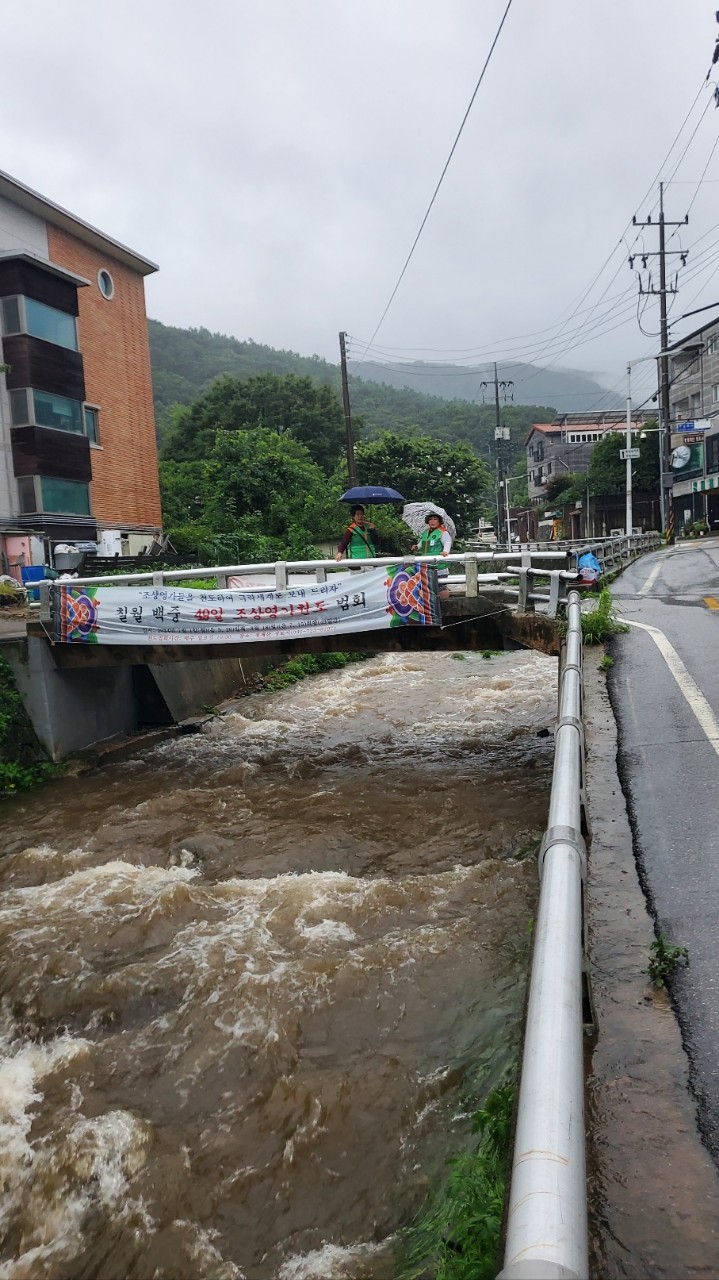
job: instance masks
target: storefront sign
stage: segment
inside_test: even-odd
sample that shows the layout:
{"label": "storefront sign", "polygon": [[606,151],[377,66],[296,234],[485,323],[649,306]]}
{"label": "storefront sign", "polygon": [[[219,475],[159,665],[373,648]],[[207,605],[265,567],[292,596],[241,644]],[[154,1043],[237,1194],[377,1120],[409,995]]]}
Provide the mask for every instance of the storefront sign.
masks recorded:
{"label": "storefront sign", "polygon": [[87,586],[57,582],[50,587],[51,614],[50,633],[52,640],[63,643],[140,644],[154,645],[236,643],[321,636],[374,630],[409,625],[442,625],[436,571],[432,566],[411,563],[354,573],[331,575],[325,583],[274,589],[203,590],[177,585],[136,584]]}

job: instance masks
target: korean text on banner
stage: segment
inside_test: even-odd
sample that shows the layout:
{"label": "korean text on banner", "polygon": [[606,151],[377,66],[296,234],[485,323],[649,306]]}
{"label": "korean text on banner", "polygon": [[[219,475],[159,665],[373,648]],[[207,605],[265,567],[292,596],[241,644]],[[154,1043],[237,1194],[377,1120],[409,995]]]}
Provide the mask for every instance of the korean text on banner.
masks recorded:
{"label": "korean text on banner", "polygon": [[410,563],[358,573],[332,575],[327,582],[293,586],[284,590],[264,589],[193,589],[178,585],[113,585],[86,586],[57,582],[50,587],[51,615],[49,630],[52,640],[64,643],[120,644],[203,644],[252,642],[358,632],[410,625],[441,626],[441,615],[435,567]]}

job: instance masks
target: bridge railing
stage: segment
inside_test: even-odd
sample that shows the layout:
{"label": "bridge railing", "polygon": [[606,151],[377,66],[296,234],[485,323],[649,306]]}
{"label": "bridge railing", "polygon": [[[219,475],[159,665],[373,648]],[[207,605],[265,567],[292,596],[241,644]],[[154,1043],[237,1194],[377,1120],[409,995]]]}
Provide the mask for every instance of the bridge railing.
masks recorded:
{"label": "bridge railing", "polygon": [[584,759],[582,715],[582,638],[579,593],[569,593],[566,645],[560,668],[559,714],[555,734],[555,757],[547,828],[540,852],[540,894],[531,971],[507,1223],[504,1267],[499,1280],[580,1279],[588,1277],[588,1246],[585,1153],[582,985],[583,962],[583,883],[586,872],[586,851],[582,831],[582,798]]}
{"label": "bridge railing", "polygon": [[169,583],[188,583],[214,578],[218,589],[228,589],[228,579],[236,579],[236,589],[273,588],[279,590],[313,581],[325,582],[332,573],[364,573],[377,567],[419,562],[449,568],[449,593],[470,598],[481,596],[498,597],[502,603],[521,612],[538,609],[553,616],[566,604],[567,590],[576,579],[578,558],[585,551],[593,552],[604,569],[611,572],[659,544],[659,534],[643,534],[630,537],[561,544],[535,544],[528,546],[459,552],[441,558],[414,555],[381,557],[364,560],[303,560],[215,566],[199,566],[188,569],[160,569],[122,574],[106,573],[72,579],[76,585],[127,584],[150,584],[159,587]]}

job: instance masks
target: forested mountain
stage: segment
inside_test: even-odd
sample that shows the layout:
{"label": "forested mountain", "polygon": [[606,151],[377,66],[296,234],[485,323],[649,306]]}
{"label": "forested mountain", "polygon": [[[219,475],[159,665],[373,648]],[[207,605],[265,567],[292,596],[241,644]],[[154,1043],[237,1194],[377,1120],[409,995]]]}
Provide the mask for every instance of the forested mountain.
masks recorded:
{"label": "forested mountain", "polygon": [[[373,365],[365,363],[358,368],[362,376],[350,378],[352,407],[360,433],[372,438],[387,429],[400,434],[420,432],[444,441],[466,442],[485,459],[493,446],[495,411],[491,393],[486,403],[470,401],[477,394],[483,371],[466,376],[448,372],[447,366],[422,366],[426,373],[420,377],[415,365],[413,375],[377,367],[372,380]],[[150,320],[149,326],[158,433],[161,440],[168,428],[170,405],[191,403],[223,373],[242,379],[264,372],[310,377],[314,382],[340,390],[339,367],[315,355],[309,357],[209,332],[205,329],[180,329]],[[511,456],[518,457],[531,422],[552,420],[558,402],[576,409],[589,406],[603,394],[598,385],[578,374],[550,371],[530,380],[531,366],[513,366],[514,376],[503,367],[500,377],[516,376],[515,403],[501,404],[502,420],[511,430]],[[519,376],[528,378],[525,390],[536,398],[532,404],[518,403]],[[557,394],[546,397],[549,407],[537,404],[539,386],[547,386],[547,378]],[[418,389],[386,385],[391,377],[399,382],[412,375]]]}
{"label": "forested mountain", "polygon": [[[544,369],[538,366],[514,362],[498,363],[498,379],[513,383],[512,395],[514,403],[522,405],[550,404],[560,413],[592,409],[599,401],[601,409],[613,409],[622,406],[619,397],[606,391],[590,375],[562,368]],[[424,361],[389,363],[378,363],[369,360],[356,364],[356,377],[398,388],[407,388],[422,394],[452,400],[493,399],[493,387],[480,388],[492,376],[486,365],[476,367]]]}

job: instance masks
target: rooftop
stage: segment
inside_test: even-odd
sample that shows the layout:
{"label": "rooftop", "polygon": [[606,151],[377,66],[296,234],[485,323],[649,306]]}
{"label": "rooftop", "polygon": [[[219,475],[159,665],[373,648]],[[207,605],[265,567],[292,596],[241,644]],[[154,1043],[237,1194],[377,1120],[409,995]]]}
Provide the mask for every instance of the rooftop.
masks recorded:
{"label": "rooftop", "polygon": [[155,263],[127,247],[20,182],[0,169],[0,197],[4,197],[18,206],[69,233],[91,246],[104,252],[113,258],[143,275],[152,274],[160,268]]}

